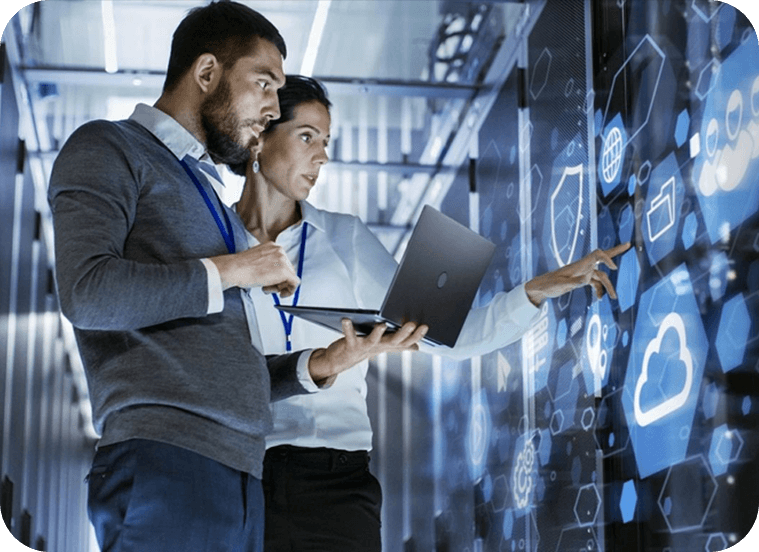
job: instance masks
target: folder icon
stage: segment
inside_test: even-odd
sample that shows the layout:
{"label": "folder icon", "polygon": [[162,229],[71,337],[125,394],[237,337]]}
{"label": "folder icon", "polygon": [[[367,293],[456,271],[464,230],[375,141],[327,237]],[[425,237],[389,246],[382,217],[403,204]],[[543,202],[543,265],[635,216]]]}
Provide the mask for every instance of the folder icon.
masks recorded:
{"label": "folder icon", "polygon": [[673,175],[661,188],[658,195],[652,200],[650,208],[647,213],[648,233],[650,242],[654,242],[658,239],[675,224],[675,178]]}

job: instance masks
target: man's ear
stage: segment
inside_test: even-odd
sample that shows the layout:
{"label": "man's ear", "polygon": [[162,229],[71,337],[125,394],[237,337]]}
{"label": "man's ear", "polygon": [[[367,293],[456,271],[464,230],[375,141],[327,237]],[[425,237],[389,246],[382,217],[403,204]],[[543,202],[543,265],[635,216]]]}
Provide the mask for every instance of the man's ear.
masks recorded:
{"label": "man's ear", "polygon": [[197,85],[203,94],[208,94],[213,92],[220,81],[223,70],[222,65],[214,55],[210,53],[203,53],[193,62],[192,71],[193,82]]}

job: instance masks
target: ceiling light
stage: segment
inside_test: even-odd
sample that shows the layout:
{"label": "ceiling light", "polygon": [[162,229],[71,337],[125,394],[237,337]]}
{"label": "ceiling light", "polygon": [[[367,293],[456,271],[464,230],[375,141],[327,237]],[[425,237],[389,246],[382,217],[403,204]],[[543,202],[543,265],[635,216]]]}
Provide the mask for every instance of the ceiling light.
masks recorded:
{"label": "ceiling light", "polygon": [[331,0],[319,0],[312,24],[303,61],[301,65],[300,74],[306,76],[312,76],[316,59],[326,22],[331,2]]}
{"label": "ceiling light", "polygon": [[115,22],[113,10],[113,4],[112,0],[101,0],[102,13],[103,33],[104,43],[105,71],[109,73],[114,73],[118,71],[118,63],[116,45],[116,35]]}

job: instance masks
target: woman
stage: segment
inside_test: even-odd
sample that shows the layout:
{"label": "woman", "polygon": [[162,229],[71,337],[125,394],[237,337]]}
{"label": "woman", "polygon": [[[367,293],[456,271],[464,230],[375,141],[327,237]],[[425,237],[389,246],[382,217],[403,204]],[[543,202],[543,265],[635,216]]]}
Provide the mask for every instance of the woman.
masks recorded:
{"label": "woman", "polygon": [[[319,210],[306,201],[327,159],[331,105],[318,81],[306,77],[288,76],[279,94],[281,116],[261,135],[256,158],[245,168],[246,184],[236,209],[249,231],[251,245],[273,241],[283,246],[301,278],[299,290],[287,304],[379,309],[394,274],[397,262],[357,217]],[[367,361],[339,375],[329,389],[272,403],[274,427],[267,441],[263,480],[266,503],[266,550],[381,551],[380,526],[381,487],[368,469],[372,433],[365,400]],[[521,337],[539,311],[537,305],[546,296],[555,296],[580,285],[593,284],[600,295],[605,287],[614,298],[613,288],[594,269],[598,260],[615,268],[605,252],[598,252],[579,269],[531,281],[530,299],[523,286],[496,295],[488,306],[471,310],[454,348],[436,347],[434,353],[456,358],[467,358],[496,350]],[[297,318],[284,317],[273,307],[280,299],[256,288],[244,293],[247,310],[260,334],[251,337],[265,354],[325,346],[335,338],[333,332]],[[422,350],[433,350],[420,344]]]}

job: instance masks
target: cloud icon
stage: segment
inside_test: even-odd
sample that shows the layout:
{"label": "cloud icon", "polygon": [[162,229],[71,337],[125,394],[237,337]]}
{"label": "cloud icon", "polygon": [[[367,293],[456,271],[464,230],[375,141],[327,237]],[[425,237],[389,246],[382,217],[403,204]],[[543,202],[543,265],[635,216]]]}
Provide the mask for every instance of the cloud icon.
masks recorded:
{"label": "cloud icon", "polygon": [[[661,419],[682,407],[687,401],[693,386],[694,374],[693,360],[686,344],[687,338],[683,321],[678,313],[670,313],[664,319],[659,327],[657,335],[647,346],[644,355],[641,374],[636,384],[633,403],[635,419],[641,427],[647,426]],[[645,411],[641,408],[641,394],[644,386],[648,379],[649,362],[653,354],[659,353],[664,335],[670,329],[674,329],[678,335],[679,349],[679,359],[684,363],[686,370],[685,382],[682,390],[676,395]]]}

